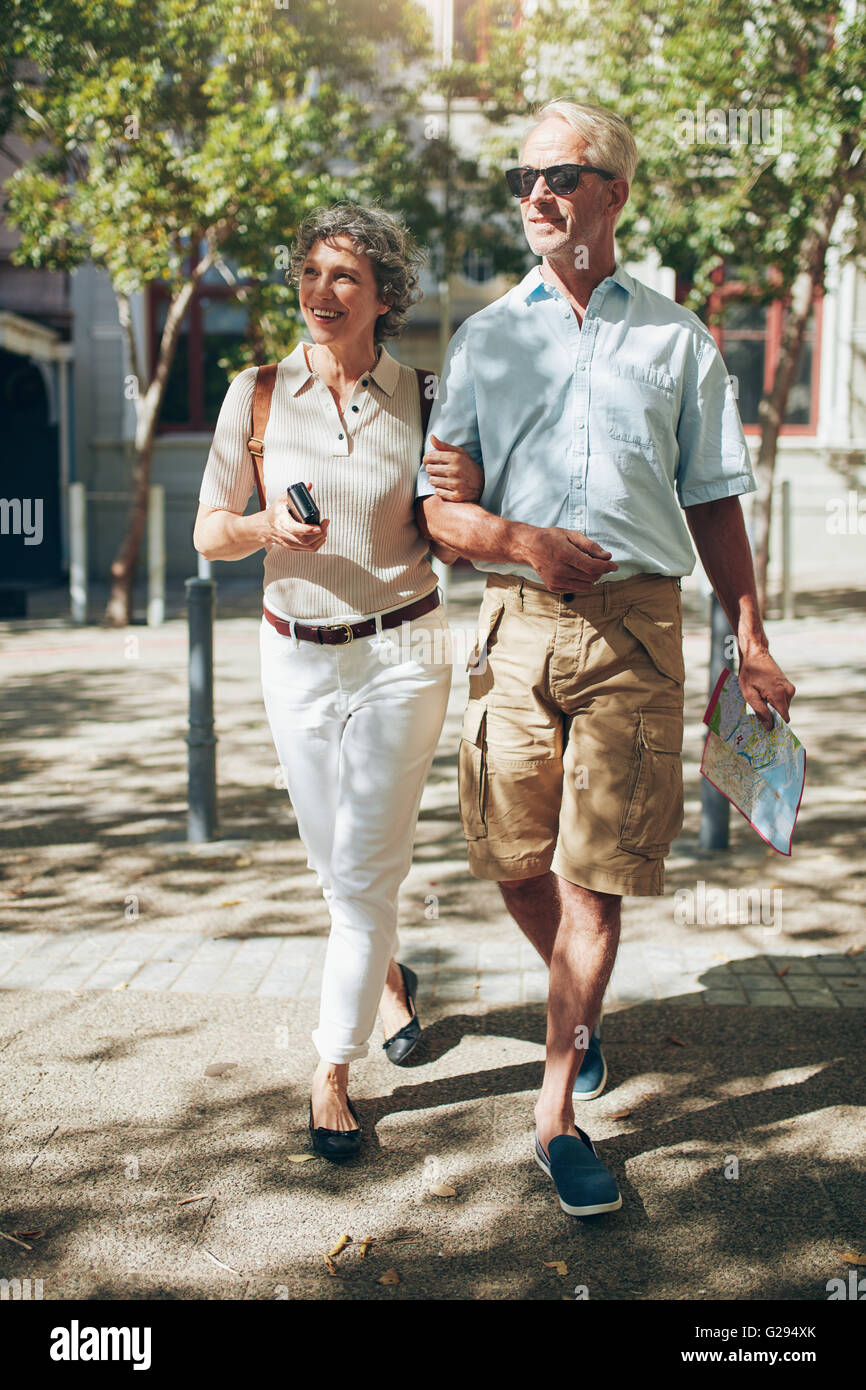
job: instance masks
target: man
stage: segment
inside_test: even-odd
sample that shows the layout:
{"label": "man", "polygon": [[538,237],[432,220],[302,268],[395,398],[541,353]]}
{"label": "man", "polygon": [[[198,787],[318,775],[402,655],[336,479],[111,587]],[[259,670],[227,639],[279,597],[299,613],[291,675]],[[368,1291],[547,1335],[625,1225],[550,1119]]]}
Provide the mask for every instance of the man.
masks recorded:
{"label": "man", "polygon": [[[680,578],[695,567],[689,532],[739,643],[739,681],[746,699],[769,728],[771,704],[786,721],[794,690],[771,657],[761,621],[739,496],[756,488],[726,368],[710,334],[694,315],[638,282],[615,262],[614,233],[636,169],[637,151],[627,127],[613,112],[560,100],[542,107],[507,182],[520,203],[526,240],[542,261],[510,292],[461,324],[447,351],[418,488],[419,517],[430,536],[489,572],[460,750],[460,807],[472,873],[499,882],[507,908],[549,966],[546,1065],[536,1111],[536,1160],[555,1183],[563,1210],[581,1216],[620,1208],[617,1184],[574,1119],[574,1088],[614,962],[619,938],[621,897],[662,894],[665,857],[682,824],[681,762],[683,693]],[[467,455],[484,469],[479,504],[447,500],[450,482],[466,476]]]}

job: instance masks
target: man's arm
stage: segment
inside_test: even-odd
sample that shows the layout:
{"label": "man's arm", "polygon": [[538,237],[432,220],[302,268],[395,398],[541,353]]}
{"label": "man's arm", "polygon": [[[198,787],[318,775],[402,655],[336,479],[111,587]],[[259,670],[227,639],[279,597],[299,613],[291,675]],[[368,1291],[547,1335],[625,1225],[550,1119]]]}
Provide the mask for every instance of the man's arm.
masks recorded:
{"label": "man's arm", "polygon": [[609,552],[579,532],[556,527],[543,528],[502,518],[473,503],[444,501],[438,495],[417,498],[416,505],[419,524],[425,535],[471,560],[519,564],[534,569],[545,586],[552,592],[588,593],[602,574],[616,570],[618,566],[611,561]]}
{"label": "man's arm", "polygon": [[685,515],[704,569],[736,636],[740,652],[739,685],[744,697],[766,727],[772,728],[772,718],[767,706],[772,705],[785,721],[789,721],[789,704],[796,691],[771,656],[758,604],[751,552],[738,495],[685,508]]}

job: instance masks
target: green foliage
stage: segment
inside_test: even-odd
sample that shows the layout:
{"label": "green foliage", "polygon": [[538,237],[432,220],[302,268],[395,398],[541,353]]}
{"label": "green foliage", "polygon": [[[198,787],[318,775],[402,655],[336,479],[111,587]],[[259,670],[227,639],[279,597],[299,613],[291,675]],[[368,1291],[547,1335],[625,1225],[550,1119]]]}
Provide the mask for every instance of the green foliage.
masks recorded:
{"label": "green foliage", "polygon": [[[286,321],[292,322],[294,297],[275,272],[302,216],[317,203],[369,195],[390,166],[408,182],[407,97],[398,97],[402,70],[426,51],[424,15],[407,0],[289,0],[285,8],[271,0],[149,0],[147,6],[119,0],[21,0],[11,44],[17,64],[14,91],[18,131],[33,144],[34,155],[6,184],[9,218],[20,230],[17,262],[69,271],[87,258],[107,271],[118,295],[128,295],[157,280],[176,298],[203,251],[239,266],[247,284],[246,297],[265,355],[286,352]],[[372,89],[393,91],[395,115],[382,123],[368,99]],[[422,221],[423,201],[414,200]]]}
{"label": "green foliage", "polygon": [[[862,151],[866,113],[866,22],[862,0],[834,11],[822,0],[651,0],[638,10],[630,0],[544,0],[530,21],[525,44],[556,55],[555,69],[542,94],[611,105],[630,123],[641,153],[638,175],[617,235],[624,254],[639,258],[652,248],[692,286],[691,307],[703,307],[712,285],[712,272],[724,261],[735,264],[760,301],[784,294],[796,275],[804,238],[829,188],[841,179],[848,192],[852,228],[863,225],[866,197]],[[698,136],[701,105],[707,114],[715,108],[726,113],[726,138],[706,139],[723,133],[720,123],[705,123],[704,137],[688,143],[688,115]],[[749,124],[729,119],[729,112],[749,113]],[[765,112],[763,130],[753,123]]]}

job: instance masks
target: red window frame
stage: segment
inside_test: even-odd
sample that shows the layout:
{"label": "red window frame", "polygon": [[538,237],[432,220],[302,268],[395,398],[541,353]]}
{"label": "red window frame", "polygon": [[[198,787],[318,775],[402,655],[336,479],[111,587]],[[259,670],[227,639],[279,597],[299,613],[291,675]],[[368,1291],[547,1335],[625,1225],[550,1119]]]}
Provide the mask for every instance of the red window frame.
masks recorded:
{"label": "red window frame", "polygon": [[[228,301],[236,298],[236,290],[228,284],[206,283],[198,286],[191,300],[184,319],[187,325],[188,352],[187,400],[189,420],[185,423],[160,421],[157,426],[156,435],[212,433],[215,423],[204,418],[204,337],[202,300],[220,299]],[[150,373],[152,374],[158,355],[157,306],[170,301],[170,294],[161,284],[153,283],[148,286],[145,301],[147,337]]]}
{"label": "red window frame", "polygon": [[[482,65],[487,62],[489,55],[491,25],[490,12],[491,0],[464,0],[450,0],[452,7],[452,31],[454,38],[454,48],[456,57],[458,20],[458,5],[462,4],[463,12],[473,9],[477,10],[478,27],[475,37],[475,55],[469,60]],[[511,28],[516,29],[521,26],[523,19],[521,0],[516,1]]]}
{"label": "red window frame", "polygon": [[[817,431],[820,393],[820,356],[823,310],[823,290],[817,290],[813,305],[812,356],[809,420],[806,424],[782,424],[780,432],[782,436],[814,437]],[[776,300],[767,306],[766,316],[763,392],[767,391],[771,386],[778,359],[785,314],[790,300]],[[748,287],[744,281],[724,280],[724,271],[717,271],[713,277],[717,287],[710,296],[708,303],[709,316],[711,321],[710,331],[723,356],[725,332],[721,313],[726,300],[744,295]],[[761,435],[760,423],[743,423],[744,434],[754,437]],[[678,282],[677,297],[687,287]]]}

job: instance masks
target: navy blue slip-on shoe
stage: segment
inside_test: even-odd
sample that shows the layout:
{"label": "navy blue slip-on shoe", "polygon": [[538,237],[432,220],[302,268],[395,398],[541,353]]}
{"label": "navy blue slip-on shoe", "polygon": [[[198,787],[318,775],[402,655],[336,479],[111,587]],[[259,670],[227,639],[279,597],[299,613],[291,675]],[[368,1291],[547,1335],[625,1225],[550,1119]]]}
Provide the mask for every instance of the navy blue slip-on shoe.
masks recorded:
{"label": "navy blue slip-on shoe", "polygon": [[324,1127],[314,1127],[312,1105],[310,1100],[309,1117],[309,1131],[313,1153],[334,1163],[341,1163],[356,1156],[360,1150],[363,1134],[357,1114],[351,1101],[347,1096],[346,1101],[349,1111],[358,1124],[358,1128],[348,1131],[331,1130]]}
{"label": "navy blue slip-on shoe", "polygon": [[414,1049],[421,1037],[422,1031],[415,1004],[415,998],[418,986],[418,979],[414,972],[408,967],[398,963],[403,979],[408,1004],[413,1016],[407,1024],[383,1043],[383,1049],[389,1061],[396,1065],[402,1063]]}
{"label": "navy blue slip-on shoe", "polygon": [[597,1098],[605,1088],[608,1076],[607,1065],[603,1055],[600,1038],[593,1034],[590,1038],[587,1050],[573,1088],[573,1100],[578,1101],[588,1101]]}
{"label": "navy blue slip-on shoe", "polygon": [[548,1157],[535,1134],[535,1154],[537,1163],[556,1185],[562,1210],[568,1214],[576,1216],[589,1216],[617,1210],[622,1206],[622,1198],[612,1175],[601,1162],[589,1137],[577,1126],[578,1137],[566,1134],[556,1136],[550,1141]]}

